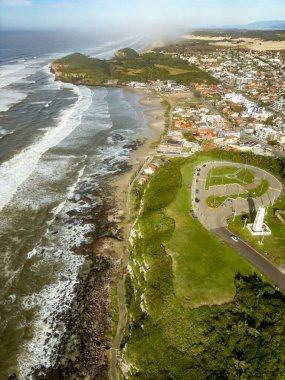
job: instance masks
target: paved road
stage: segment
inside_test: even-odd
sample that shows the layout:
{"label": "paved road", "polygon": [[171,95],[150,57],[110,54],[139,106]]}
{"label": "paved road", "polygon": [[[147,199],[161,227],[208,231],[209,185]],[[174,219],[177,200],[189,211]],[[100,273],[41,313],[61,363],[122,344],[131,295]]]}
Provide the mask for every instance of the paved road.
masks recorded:
{"label": "paved road", "polygon": [[278,157],[280,157],[284,158],[285,156],[285,152],[279,150],[275,148],[273,147],[275,146],[270,145],[265,142],[260,140],[255,137],[250,135],[246,135],[246,138],[243,139],[243,142],[247,142],[254,141],[256,142],[265,148],[267,148],[271,149],[274,154]]}
{"label": "paved road", "polygon": [[279,271],[266,257],[266,256],[247,244],[246,242],[239,238],[237,242],[232,239],[231,236],[232,235],[231,231],[224,227],[212,230],[213,233],[230,246],[248,261],[255,267],[263,274],[275,283],[280,289],[285,290],[285,274]]}
{"label": "paved road", "polygon": [[[215,192],[215,194],[220,196],[246,192],[247,188],[236,184],[214,186],[207,190],[206,187],[206,179],[212,167],[221,166],[232,166],[244,168],[244,164],[228,162],[210,162],[197,167],[196,171],[191,189],[191,193],[193,212],[203,225],[214,234],[224,241],[266,276],[281,289],[285,290],[285,273],[283,273],[268,260],[265,255],[260,252],[241,239],[236,243],[231,237],[231,233],[227,227],[227,219],[236,215],[247,214],[258,209],[259,205],[267,206],[275,203],[282,192],[283,186],[278,179],[262,169],[247,165],[247,169],[253,172],[255,176],[255,186],[259,185],[263,179],[267,180],[269,184],[269,189],[265,194],[258,198],[249,200],[240,198],[234,200],[216,208],[211,208],[207,206],[206,199]],[[201,200],[196,203],[195,198]]]}

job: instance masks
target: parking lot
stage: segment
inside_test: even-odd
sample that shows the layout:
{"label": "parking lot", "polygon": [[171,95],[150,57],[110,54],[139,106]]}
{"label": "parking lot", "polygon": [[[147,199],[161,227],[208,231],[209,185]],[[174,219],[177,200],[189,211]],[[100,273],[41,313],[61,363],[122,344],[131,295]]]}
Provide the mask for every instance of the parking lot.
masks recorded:
{"label": "parking lot", "polygon": [[[248,213],[258,209],[261,205],[266,207],[276,202],[282,191],[282,185],[279,180],[269,173],[259,168],[247,165],[245,167],[254,174],[254,182],[246,188],[239,184],[235,183],[222,185],[212,186],[206,190],[206,179],[211,168],[219,166],[231,166],[241,168],[245,168],[244,164],[228,162],[211,162],[203,164],[196,168],[196,170],[192,186],[191,200],[194,213],[208,230],[227,226],[227,219],[236,215],[240,215]],[[248,199],[239,197],[235,199],[229,199],[224,202],[222,206],[212,208],[207,205],[207,198],[212,195],[219,197],[236,194],[236,195],[246,193],[248,189],[257,187],[263,180],[267,180],[269,184],[269,188],[261,197]]]}

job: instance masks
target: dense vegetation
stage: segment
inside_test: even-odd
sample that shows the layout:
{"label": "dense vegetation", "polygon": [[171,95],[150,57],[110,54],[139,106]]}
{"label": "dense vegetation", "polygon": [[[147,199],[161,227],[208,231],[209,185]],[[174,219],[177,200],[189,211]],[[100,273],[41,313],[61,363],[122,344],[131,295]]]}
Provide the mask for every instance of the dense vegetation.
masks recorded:
{"label": "dense vegetation", "polygon": [[147,53],[139,55],[131,49],[121,49],[113,59],[107,61],[88,57],[78,53],[73,54],[53,62],[52,66],[52,70],[56,75],[58,79],[80,83],[95,85],[100,85],[115,81],[117,83],[121,84],[132,81],[139,81],[143,82],[148,81],[163,80],[174,80],[178,83],[188,85],[193,82],[217,83],[217,80],[209,74],[181,59],[158,53]]}
{"label": "dense vegetation", "polygon": [[[224,246],[215,244],[210,235],[204,236],[197,242],[195,252],[182,263],[190,269],[188,277],[190,291],[197,280],[195,288],[199,288],[199,275],[201,288],[211,296],[208,301],[198,307],[193,307],[188,297],[182,297],[178,294],[176,284],[179,273],[176,267],[179,262],[174,264],[170,249],[181,249],[183,241],[181,220],[174,217],[175,211],[189,221],[184,234],[185,239],[189,233],[190,238],[184,246],[185,251],[193,238],[190,231],[197,227],[203,233],[198,221],[192,220],[186,207],[188,174],[199,161],[207,159],[205,153],[186,160],[177,159],[160,168],[146,187],[142,212],[136,224],[137,236],[133,238],[130,254],[130,264],[132,269],[126,279],[126,296],[129,313],[129,325],[122,344],[125,348],[125,355],[129,365],[129,379],[187,379],[191,380],[218,379],[282,379],[284,366],[285,350],[284,338],[285,316],[285,295],[255,274],[244,274],[246,266],[239,262],[243,275],[237,272],[232,281],[235,290],[231,299],[218,306],[214,295],[219,283],[213,281],[205,285],[201,279],[209,269],[207,265],[219,247],[223,255],[215,257],[216,278],[223,281],[228,269],[223,267],[219,273],[219,264],[223,256],[234,255],[229,251],[225,251]],[[208,257],[197,266],[195,262],[195,256],[200,256],[205,244],[209,246]],[[207,158],[212,159],[223,152],[213,151]],[[280,173],[281,167],[272,163],[274,169]],[[237,160],[233,152],[232,159]],[[176,241],[172,239],[176,234]],[[265,158],[264,165],[268,164]]]}
{"label": "dense vegetation", "polygon": [[271,157],[256,155],[251,152],[240,152],[231,150],[214,149],[216,150],[211,151],[211,157],[216,160],[220,160],[237,162],[255,166],[262,168],[268,171],[279,178],[284,181],[285,179],[285,158],[281,158],[275,159]]}

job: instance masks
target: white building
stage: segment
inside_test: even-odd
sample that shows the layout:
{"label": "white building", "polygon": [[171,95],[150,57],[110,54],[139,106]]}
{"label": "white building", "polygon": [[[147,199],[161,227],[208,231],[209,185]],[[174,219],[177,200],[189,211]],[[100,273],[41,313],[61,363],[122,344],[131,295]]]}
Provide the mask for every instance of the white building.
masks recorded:
{"label": "white building", "polygon": [[285,98],[283,97],[279,99],[272,102],[272,108],[273,108],[275,112],[280,112],[285,113]]}
{"label": "white building", "polygon": [[259,126],[255,128],[255,135],[258,139],[263,141],[274,140],[278,140],[280,132],[277,131],[269,127]]}

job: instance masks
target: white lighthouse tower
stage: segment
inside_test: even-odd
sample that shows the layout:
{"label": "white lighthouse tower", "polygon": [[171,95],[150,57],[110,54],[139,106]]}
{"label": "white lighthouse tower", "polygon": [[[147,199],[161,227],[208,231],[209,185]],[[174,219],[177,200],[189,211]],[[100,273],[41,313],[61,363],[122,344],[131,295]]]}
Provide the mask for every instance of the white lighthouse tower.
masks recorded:
{"label": "white lighthouse tower", "polygon": [[250,232],[253,236],[262,236],[271,235],[271,231],[269,227],[264,223],[265,211],[266,210],[264,206],[260,206],[260,207],[255,218],[254,223],[251,223],[247,224],[247,227]]}

